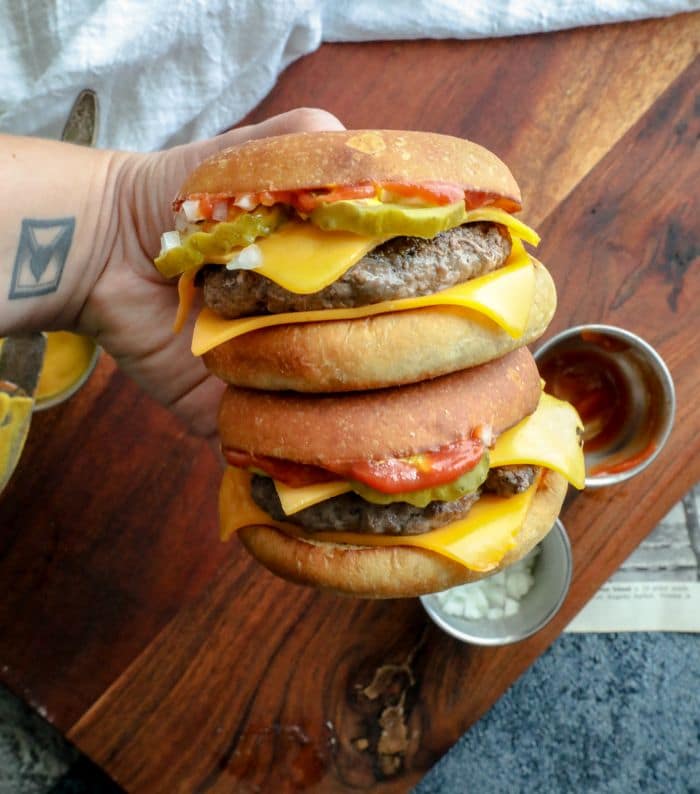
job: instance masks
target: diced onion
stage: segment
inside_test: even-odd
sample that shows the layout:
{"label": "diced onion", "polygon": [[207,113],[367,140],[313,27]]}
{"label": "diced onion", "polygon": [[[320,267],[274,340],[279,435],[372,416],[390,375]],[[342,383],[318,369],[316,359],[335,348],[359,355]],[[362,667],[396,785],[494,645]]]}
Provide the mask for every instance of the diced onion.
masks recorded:
{"label": "diced onion", "polygon": [[180,233],[175,230],[164,232],[161,236],[161,255],[172,249],[180,246],[181,242]]}
{"label": "diced onion", "polygon": [[223,221],[227,220],[228,216],[228,201],[218,201],[213,205],[212,219],[218,221]]}
{"label": "diced onion", "polygon": [[470,620],[498,619],[516,614],[520,608],[520,602],[534,585],[533,566],[540,548],[536,547],[526,557],[498,573],[474,583],[458,586],[436,594],[442,609],[446,614]]}
{"label": "diced onion", "polygon": [[247,211],[253,210],[257,205],[254,199],[252,194],[242,194],[235,199],[234,204],[239,207]]}
{"label": "diced onion", "polygon": [[187,200],[182,203],[182,208],[188,221],[196,221],[203,220],[204,216],[201,211],[200,206],[200,202],[197,200]]}
{"label": "diced onion", "polygon": [[491,448],[493,445],[495,440],[492,425],[483,424],[476,427],[473,432],[474,437],[481,441],[486,448]]}
{"label": "diced onion", "polygon": [[251,270],[261,266],[263,262],[262,250],[254,243],[242,249],[232,260],[226,264],[226,269],[231,270],[241,269],[242,270]]}

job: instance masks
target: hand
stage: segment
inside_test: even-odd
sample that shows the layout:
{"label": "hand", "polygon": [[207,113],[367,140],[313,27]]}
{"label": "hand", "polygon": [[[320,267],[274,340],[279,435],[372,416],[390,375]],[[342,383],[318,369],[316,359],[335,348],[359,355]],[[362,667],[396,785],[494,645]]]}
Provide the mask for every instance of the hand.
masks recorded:
{"label": "hand", "polygon": [[188,173],[203,159],[221,149],[250,139],[303,130],[343,129],[342,124],[333,116],[321,110],[298,109],[270,119],[260,124],[237,129],[209,140],[181,146],[159,153],[118,155],[115,160],[116,177],[115,228],[104,267],[97,279],[78,317],[78,330],[93,336],[144,389],[178,415],[194,433],[211,438],[216,436],[216,415],[224,384],[207,372],[201,360],[191,355],[190,344],[196,311],[192,312],[184,329],[178,335],[173,335],[172,327],[178,303],[176,282],[163,280],[152,263],[159,250],[161,233],[173,227],[171,202]]}

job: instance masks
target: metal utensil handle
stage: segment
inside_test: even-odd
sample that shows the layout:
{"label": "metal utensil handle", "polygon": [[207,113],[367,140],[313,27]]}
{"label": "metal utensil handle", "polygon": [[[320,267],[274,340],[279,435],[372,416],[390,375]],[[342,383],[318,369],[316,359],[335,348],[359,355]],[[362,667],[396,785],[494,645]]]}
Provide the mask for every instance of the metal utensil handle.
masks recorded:
{"label": "metal utensil handle", "polygon": [[0,350],[0,380],[11,384],[19,388],[26,396],[33,397],[42,367],[46,344],[46,336],[42,333],[36,332],[26,334],[14,335],[5,339]]}
{"label": "metal utensil handle", "polygon": [[84,89],[77,97],[72,107],[61,136],[62,141],[88,146],[95,146],[99,119],[99,106],[96,93],[90,89]]}

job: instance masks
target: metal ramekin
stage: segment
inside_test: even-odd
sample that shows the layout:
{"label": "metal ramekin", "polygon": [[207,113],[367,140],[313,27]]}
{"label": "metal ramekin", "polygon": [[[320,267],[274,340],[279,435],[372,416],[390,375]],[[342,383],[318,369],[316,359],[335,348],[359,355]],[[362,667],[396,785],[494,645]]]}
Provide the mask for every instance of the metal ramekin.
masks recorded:
{"label": "metal ramekin", "polygon": [[504,618],[473,620],[445,614],[436,595],[421,596],[420,600],[428,615],[437,626],[450,635],[466,643],[485,646],[498,646],[518,642],[534,634],[548,624],[557,613],[565,599],[570,586],[573,566],[572,551],[564,526],[558,518],[552,529],[539,544],[539,552],[533,567],[534,584],[521,600],[518,613]]}
{"label": "metal ramekin", "polygon": [[596,488],[618,484],[635,476],[644,470],[657,458],[667,441],[672,429],[676,407],[675,389],[668,367],[655,349],[639,336],[622,328],[599,324],[589,324],[570,328],[554,336],[533,354],[539,365],[549,356],[561,354],[574,355],[579,351],[593,352],[611,365],[623,380],[629,396],[629,407],[616,435],[600,448],[587,450],[584,443],[587,488]]}

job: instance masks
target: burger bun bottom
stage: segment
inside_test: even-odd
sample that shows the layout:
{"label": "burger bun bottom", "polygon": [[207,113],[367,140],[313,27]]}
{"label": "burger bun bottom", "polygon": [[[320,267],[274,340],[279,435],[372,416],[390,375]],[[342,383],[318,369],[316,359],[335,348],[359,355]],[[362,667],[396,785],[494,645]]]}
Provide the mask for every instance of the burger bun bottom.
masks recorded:
{"label": "burger bun bottom", "polygon": [[202,358],[211,372],[229,384],[261,390],[291,390],[299,392],[342,392],[383,388],[421,381],[479,365],[537,340],[549,325],[556,308],[556,291],[550,274],[542,264],[533,259],[535,267],[534,293],[526,326],[521,336],[513,337],[494,322],[478,312],[444,307],[419,308],[350,320],[338,320],[280,325],[258,330],[230,340],[206,352]]}
{"label": "burger bun bottom", "polygon": [[241,529],[238,534],[242,542],[253,557],[275,574],[290,581],[356,597],[380,599],[385,598],[414,597],[447,589],[458,585],[472,582],[496,573],[521,559],[550,531],[560,511],[567,489],[567,481],[560,475],[550,470],[544,470],[529,510],[513,545],[495,569],[484,572],[469,569],[454,561],[430,551],[410,546],[354,546],[304,539],[288,535],[278,529],[267,526],[252,526]]}

